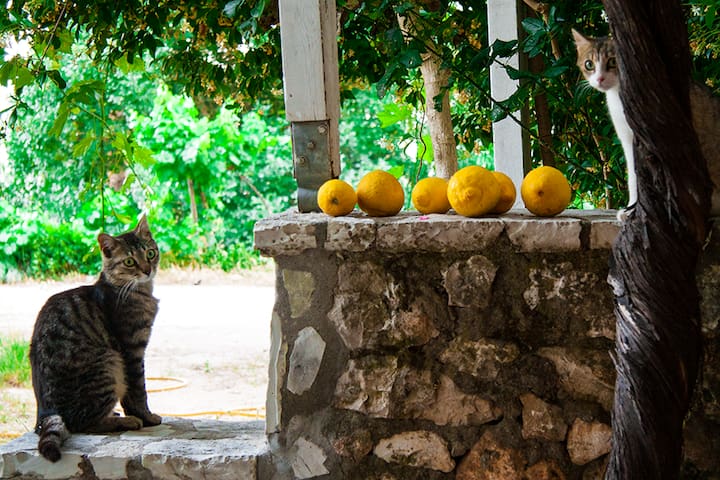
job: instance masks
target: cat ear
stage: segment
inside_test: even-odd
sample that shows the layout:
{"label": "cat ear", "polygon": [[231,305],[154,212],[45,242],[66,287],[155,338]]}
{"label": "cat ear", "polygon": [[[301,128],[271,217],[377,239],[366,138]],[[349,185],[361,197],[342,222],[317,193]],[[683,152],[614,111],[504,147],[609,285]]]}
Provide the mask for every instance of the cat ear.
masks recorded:
{"label": "cat ear", "polygon": [[579,32],[573,28],[574,29],[571,29],[575,42],[576,46],[586,45],[586,44],[590,43],[590,39],[586,37]]}
{"label": "cat ear", "polygon": [[106,258],[110,258],[112,255],[112,249],[116,244],[116,240],[111,236],[105,233],[100,233],[98,236],[98,242],[101,250],[103,254]]}
{"label": "cat ear", "polygon": [[139,236],[146,237],[150,237],[151,233],[147,221],[146,215],[144,213],[133,231]]}

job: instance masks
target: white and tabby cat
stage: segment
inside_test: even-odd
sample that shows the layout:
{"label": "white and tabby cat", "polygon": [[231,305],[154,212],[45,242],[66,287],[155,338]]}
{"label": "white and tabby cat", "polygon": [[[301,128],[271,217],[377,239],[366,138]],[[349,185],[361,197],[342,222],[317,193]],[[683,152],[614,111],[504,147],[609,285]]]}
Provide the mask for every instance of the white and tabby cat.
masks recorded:
{"label": "white and tabby cat", "polygon": [[[629,209],[637,202],[637,181],[633,148],[634,135],[626,119],[620,97],[620,85],[615,50],[615,41],[610,37],[587,37],[573,29],[572,32],[577,50],[577,64],[588,83],[598,91],[605,93],[609,112],[616,132],[621,142],[626,161],[628,178]],[[720,179],[720,146],[717,139],[720,134],[720,100],[712,96],[708,89],[691,82],[690,98],[693,116],[693,122],[703,154],[706,160],[710,177],[714,185],[712,199],[711,215],[715,216],[720,215]],[[621,210],[617,217],[623,221],[627,215],[627,210]]]}

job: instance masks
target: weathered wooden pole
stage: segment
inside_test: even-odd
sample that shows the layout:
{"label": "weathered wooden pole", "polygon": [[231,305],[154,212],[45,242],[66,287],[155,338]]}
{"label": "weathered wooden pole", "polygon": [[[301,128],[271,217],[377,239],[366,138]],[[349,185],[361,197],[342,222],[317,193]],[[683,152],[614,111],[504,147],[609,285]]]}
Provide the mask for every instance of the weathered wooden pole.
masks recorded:
{"label": "weathered wooden pole", "polygon": [[340,104],[337,45],[337,24],[335,0],[279,0],[279,7],[285,108],[287,120],[291,121],[294,173],[298,186],[298,207],[301,212],[318,211],[316,199],[317,191],[324,181],[338,176],[340,172],[338,123],[340,114]]}
{"label": "weathered wooden pole", "polygon": [[686,26],[680,0],[658,0],[651,2],[632,0],[603,0],[617,44],[622,100],[628,121],[635,134],[635,153],[639,190],[639,200],[614,245],[609,280],[614,290],[617,322],[616,355],[617,376],[613,417],[613,443],[606,480],[678,479],[682,461],[683,425],[698,373],[702,351],[698,289],[695,277],[696,264],[705,238],[710,193],[707,169],[692,125],[689,100],[690,58]]}

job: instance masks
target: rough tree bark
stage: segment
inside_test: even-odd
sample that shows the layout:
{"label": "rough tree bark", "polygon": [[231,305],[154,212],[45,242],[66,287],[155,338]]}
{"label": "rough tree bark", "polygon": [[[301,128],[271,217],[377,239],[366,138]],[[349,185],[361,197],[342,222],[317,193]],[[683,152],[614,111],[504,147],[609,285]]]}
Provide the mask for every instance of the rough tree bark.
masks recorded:
{"label": "rough tree bark", "polygon": [[687,34],[680,0],[657,0],[653,2],[618,0],[603,0],[617,44],[622,100],[628,121],[635,134],[635,153],[639,190],[639,200],[614,245],[609,280],[614,290],[617,323],[616,356],[617,376],[613,417],[613,444],[606,479],[630,480],[641,479],[677,479],[682,461],[682,428],[698,373],[702,351],[698,291],[695,278],[695,269],[706,234],[710,190],[707,171],[691,121],[689,98],[690,62]]}

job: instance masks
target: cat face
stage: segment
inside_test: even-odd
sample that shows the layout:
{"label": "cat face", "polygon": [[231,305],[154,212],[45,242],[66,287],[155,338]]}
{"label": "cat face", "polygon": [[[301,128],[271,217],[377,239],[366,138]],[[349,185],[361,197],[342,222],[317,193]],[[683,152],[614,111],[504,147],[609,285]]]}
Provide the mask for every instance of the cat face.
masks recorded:
{"label": "cat face", "polygon": [[572,31],[577,50],[577,64],[585,78],[592,87],[602,92],[606,92],[619,87],[619,77],[615,52],[615,47],[613,39],[606,37],[586,37],[573,29]]}
{"label": "cat face", "polygon": [[151,235],[145,215],[143,216],[134,230],[115,237],[102,233],[97,237],[103,256],[103,271],[108,282],[116,286],[121,287],[128,285],[148,282],[152,280],[156,274],[159,261],[159,252],[156,244]]}

